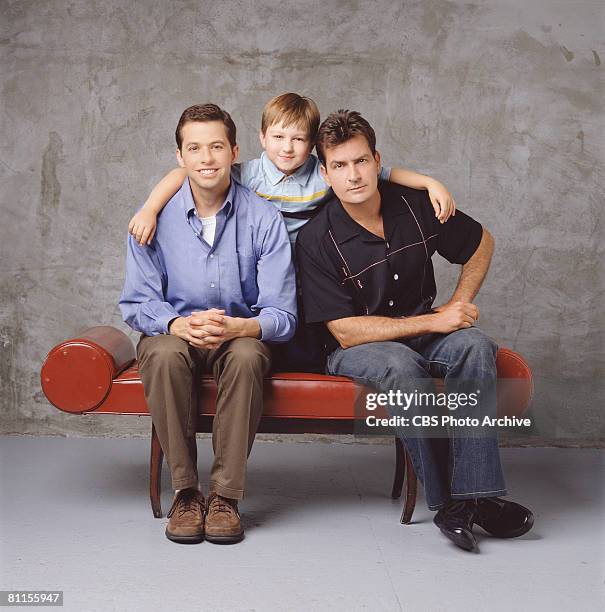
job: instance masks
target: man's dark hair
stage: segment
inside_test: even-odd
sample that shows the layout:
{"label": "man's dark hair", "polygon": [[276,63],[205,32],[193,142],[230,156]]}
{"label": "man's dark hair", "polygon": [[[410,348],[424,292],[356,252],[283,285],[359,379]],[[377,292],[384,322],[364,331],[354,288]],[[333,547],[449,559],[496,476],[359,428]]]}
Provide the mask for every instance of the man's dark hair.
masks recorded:
{"label": "man's dark hair", "polygon": [[228,112],[223,110],[219,106],[209,103],[207,104],[193,105],[185,110],[182,114],[177,125],[175,134],[178,149],[181,150],[182,144],[182,129],[186,123],[196,121],[200,122],[221,121],[225,126],[228,139],[232,148],[236,145],[236,127],[231,117]]}
{"label": "man's dark hair", "polygon": [[341,109],[331,114],[324,120],[319,128],[316,147],[318,156],[322,164],[326,164],[325,152],[327,148],[337,146],[346,142],[356,136],[361,135],[365,137],[373,155],[376,153],[376,138],[374,130],[368,122],[363,118],[359,112]]}

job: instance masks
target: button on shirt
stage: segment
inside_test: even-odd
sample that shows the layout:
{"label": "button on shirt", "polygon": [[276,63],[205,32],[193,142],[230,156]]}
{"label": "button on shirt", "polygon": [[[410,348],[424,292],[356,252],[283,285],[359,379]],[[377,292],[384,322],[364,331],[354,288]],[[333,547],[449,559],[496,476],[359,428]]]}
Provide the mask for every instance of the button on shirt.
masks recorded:
{"label": "button on shirt", "polygon": [[293,336],[296,325],[296,291],[291,249],[283,219],[275,208],[232,179],[226,200],[216,216],[216,230],[212,246],[203,239],[201,221],[195,214],[195,207],[188,179],[159,215],[156,234],[150,246],[141,246],[129,235],[126,268],[126,278],[120,301],[120,307],[124,320],[134,329],[150,336],[168,333],[168,325],[175,318],[211,308],[224,309],[229,316],[257,319],[261,328],[261,340],[284,342]]}
{"label": "button on shirt", "polygon": [[[264,151],[259,158],[237,164],[232,167],[232,176],[241,183],[247,186],[262,198],[269,201],[281,211],[284,217],[290,240],[294,245],[298,232],[315,213],[318,208],[325,204],[335,196],[324,180],[320,171],[320,163],[317,157],[310,154],[305,163],[290,175],[286,175],[277,168]],[[390,173],[390,168],[381,168],[380,177],[388,181]]]}
{"label": "button on shirt", "polygon": [[[357,223],[349,216],[338,199],[334,198],[300,232],[296,247],[302,285],[306,323],[315,323],[362,315],[399,317],[423,314],[431,309],[436,293],[434,273],[431,257],[436,251],[451,263],[465,264],[474,253],[482,239],[482,225],[459,210],[443,225],[435,217],[427,192],[379,181],[385,239],[373,234]],[[328,344],[331,351],[337,347],[337,342],[329,335]]]}

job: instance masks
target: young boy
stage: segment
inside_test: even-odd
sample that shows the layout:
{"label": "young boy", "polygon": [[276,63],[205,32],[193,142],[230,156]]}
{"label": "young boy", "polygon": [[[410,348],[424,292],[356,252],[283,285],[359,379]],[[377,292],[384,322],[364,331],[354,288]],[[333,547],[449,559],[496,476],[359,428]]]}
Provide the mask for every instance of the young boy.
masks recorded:
{"label": "young boy", "polygon": [[[232,175],[236,180],[271,202],[283,213],[291,244],[294,245],[299,230],[332,195],[320,172],[320,162],[311,152],[315,144],[320,118],[319,110],[312,100],[294,93],[285,93],[270,100],[263,109],[259,139],[264,150],[260,158],[232,166]],[[144,205],[129,222],[129,231],[141,245],[150,244],[155,232],[157,215],[180,188],[187,175],[182,167],[171,171],[155,186]],[[455,203],[449,191],[435,179],[408,170],[381,168],[380,178],[408,187],[427,190],[437,218],[443,224],[455,211]],[[284,369],[308,371],[323,371],[322,359],[308,330],[301,324],[294,340],[278,349],[284,353],[278,361]],[[202,219],[202,223],[212,223],[212,219]],[[302,313],[299,309],[299,320],[304,321]],[[299,294],[299,308],[303,307]]]}

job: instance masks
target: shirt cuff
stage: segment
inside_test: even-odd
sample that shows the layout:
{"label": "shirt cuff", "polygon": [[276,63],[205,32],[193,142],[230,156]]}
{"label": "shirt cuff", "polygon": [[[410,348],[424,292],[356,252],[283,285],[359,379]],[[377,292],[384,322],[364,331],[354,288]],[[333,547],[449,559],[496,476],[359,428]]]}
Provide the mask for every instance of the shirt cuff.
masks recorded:
{"label": "shirt cuff", "polygon": [[296,327],[296,317],[284,311],[278,313],[268,312],[266,310],[261,312],[258,316],[254,317],[258,322],[261,329],[261,335],[260,339],[263,341],[281,343],[289,341],[295,335]]}
{"label": "shirt cuff", "polygon": [[269,341],[273,339],[276,335],[278,326],[276,321],[274,317],[266,313],[262,313],[255,318],[259,323],[261,330],[261,335],[260,340],[265,341]]}
{"label": "shirt cuff", "polygon": [[175,319],[181,316],[175,311],[174,313],[170,313],[159,317],[156,320],[157,327],[158,331],[158,334],[168,334],[170,333],[168,329],[169,324]]}

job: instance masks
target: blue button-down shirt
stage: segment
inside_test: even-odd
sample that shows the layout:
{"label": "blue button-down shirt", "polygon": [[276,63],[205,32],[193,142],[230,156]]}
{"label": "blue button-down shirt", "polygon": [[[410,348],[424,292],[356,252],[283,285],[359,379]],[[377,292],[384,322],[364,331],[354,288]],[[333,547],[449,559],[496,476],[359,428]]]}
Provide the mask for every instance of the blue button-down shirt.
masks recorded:
{"label": "blue button-down shirt", "polygon": [[195,207],[188,178],[181,188],[169,202],[158,217],[157,230],[151,245],[142,247],[129,235],[126,268],[126,278],[120,301],[120,308],[125,322],[134,329],[150,336],[168,333],[168,325],[174,318],[213,308],[225,309],[226,315],[257,319],[261,328],[261,340],[284,342],[293,336],[296,325],[296,292],[291,250],[283,218],[275,207],[233,180],[226,199],[216,216],[216,232],[212,247],[201,236],[201,225],[195,217]]}

